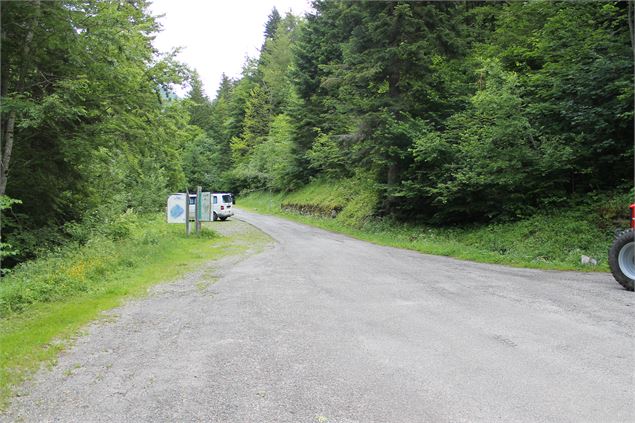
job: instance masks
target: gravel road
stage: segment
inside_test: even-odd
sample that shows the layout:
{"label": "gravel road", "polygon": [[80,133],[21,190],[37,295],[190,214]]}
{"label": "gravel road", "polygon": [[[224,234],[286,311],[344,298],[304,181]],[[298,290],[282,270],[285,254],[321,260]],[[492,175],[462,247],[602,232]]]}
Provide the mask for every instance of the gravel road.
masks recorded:
{"label": "gravel road", "polygon": [[[240,211],[237,217],[269,234],[275,241],[257,255],[210,264],[218,279],[210,278],[209,271],[200,271],[181,280],[159,286],[151,295],[113,310],[111,318],[92,324],[51,370],[43,370],[22,389],[0,421],[131,422],[451,422],[620,422],[635,421],[634,295],[621,289],[609,274],[542,271],[473,263],[378,246],[277,218]],[[235,221],[213,224],[215,229],[248,230],[249,224]]]}

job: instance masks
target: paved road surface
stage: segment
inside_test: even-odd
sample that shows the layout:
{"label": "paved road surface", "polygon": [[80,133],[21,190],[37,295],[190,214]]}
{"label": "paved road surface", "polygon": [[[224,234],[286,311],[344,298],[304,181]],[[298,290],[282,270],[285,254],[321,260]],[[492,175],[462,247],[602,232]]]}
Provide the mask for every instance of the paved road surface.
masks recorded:
{"label": "paved road surface", "polygon": [[116,309],[118,319],[93,325],[72,350],[64,354],[54,371],[41,372],[16,401],[2,420],[99,421],[329,422],[457,422],[461,421],[506,422],[634,422],[634,295],[621,289],[608,275],[538,271],[472,263],[378,246],[272,217],[240,212],[239,218],[260,228],[275,240],[265,251],[238,262],[225,262],[218,282],[200,290],[201,273],[161,287],[149,297]]}

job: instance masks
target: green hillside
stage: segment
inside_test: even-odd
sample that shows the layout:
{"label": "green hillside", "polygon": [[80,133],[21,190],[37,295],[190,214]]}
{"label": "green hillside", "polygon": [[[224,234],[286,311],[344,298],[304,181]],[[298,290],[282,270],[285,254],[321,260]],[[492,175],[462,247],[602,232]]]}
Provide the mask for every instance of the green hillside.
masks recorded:
{"label": "green hillside", "polygon": [[[296,191],[286,194],[273,194],[269,192],[254,192],[240,198],[238,206],[261,213],[273,214],[384,245],[410,249],[425,253],[455,257],[475,261],[533,268],[590,271],[608,271],[607,252],[614,236],[615,229],[628,227],[628,195],[595,197],[577,201],[570,209],[538,213],[521,220],[486,224],[465,222],[460,225],[443,226],[413,222],[403,222],[388,214],[377,213],[378,196],[371,186],[358,179],[336,181],[326,180],[315,181]],[[582,254],[597,259],[597,266],[580,264]]]}

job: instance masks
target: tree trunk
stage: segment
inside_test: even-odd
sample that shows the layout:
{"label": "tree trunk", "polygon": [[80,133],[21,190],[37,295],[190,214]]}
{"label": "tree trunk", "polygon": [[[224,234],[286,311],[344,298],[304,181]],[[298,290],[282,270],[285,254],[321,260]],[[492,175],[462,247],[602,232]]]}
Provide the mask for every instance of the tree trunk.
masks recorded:
{"label": "tree trunk", "polygon": [[635,15],[634,6],[634,2],[633,0],[629,0],[628,3],[628,20],[630,37],[631,43],[631,47],[635,53],[635,42],[634,23]]}
{"label": "tree trunk", "polygon": [[387,184],[390,185],[396,185],[399,181],[399,167],[397,163],[393,163],[389,165],[387,172]]}
{"label": "tree trunk", "polygon": [[[0,68],[0,98],[5,99],[7,96],[8,91],[9,69],[8,57],[6,57],[1,61]],[[1,115],[0,118],[0,130],[2,131],[0,134],[0,169],[1,171],[2,153],[2,143],[6,138],[4,131],[7,127],[8,116]],[[0,46],[4,44],[7,38],[6,30],[7,29],[3,28],[1,33]]]}
{"label": "tree trunk", "polygon": [[2,159],[0,163],[0,195],[5,195],[6,187],[8,176],[8,169],[12,151],[14,136],[14,131],[16,115],[16,111],[12,110],[7,121],[4,133],[4,150],[2,153]]}
{"label": "tree trunk", "polygon": [[[4,195],[6,191],[6,187],[11,156],[13,147],[16,116],[16,110],[11,110],[4,129],[3,139],[4,147],[0,152],[2,155],[0,158],[0,195]],[[20,94],[24,90],[26,74],[30,65],[30,49],[34,34],[35,29],[38,23],[40,11],[40,0],[34,0],[33,3],[35,9],[32,20],[23,45],[19,70],[17,80],[15,93]],[[5,91],[5,86],[1,88]]]}
{"label": "tree trunk", "polygon": [[[4,61],[3,59],[1,65],[1,70],[0,93],[1,97],[6,97],[8,91],[7,82],[8,84],[9,68],[8,57],[6,57]],[[1,39],[0,43],[5,44],[7,37],[6,29],[4,27],[1,33]]]}
{"label": "tree trunk", "polygon": [[[635,32],[634,28],[635,24],[635,11],[634,0],[628,0],[628,16],[629,31],[631,43],[631,47],[633,56],[633,75],[635,75]],[[635,125],[635,116],[633,116],[633,122]],[[635,107],[635,98],[633,106]],[[635,172],[632,176],[635,178]]]}

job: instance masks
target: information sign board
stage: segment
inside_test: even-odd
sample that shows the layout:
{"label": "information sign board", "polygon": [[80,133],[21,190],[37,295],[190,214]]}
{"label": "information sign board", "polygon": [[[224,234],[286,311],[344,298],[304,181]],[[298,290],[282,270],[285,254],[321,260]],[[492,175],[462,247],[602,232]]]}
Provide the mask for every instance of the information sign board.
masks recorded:
{"label": "information sign board", "polygon": [[211,204],[212,199],[211,192],[201,192],[201,198],[199,210],[199,221],[212,221],[213,214],[212,213],[212,202]]}
{"label": "information sign board", "polygon": [[167,223],[185,223],[186,217],[186,207],[188,207],[186,200],[187,198],[186,194],[182,193],[169,195],[167,205]]}

